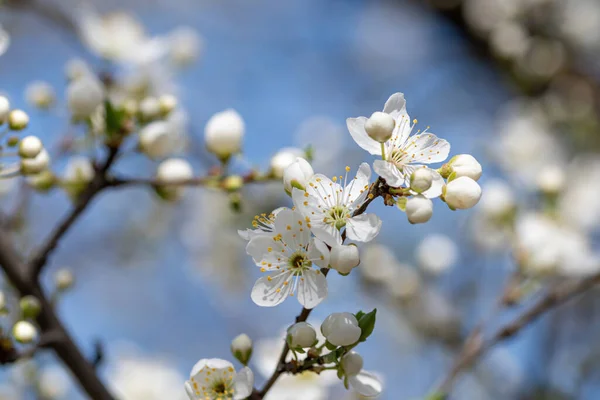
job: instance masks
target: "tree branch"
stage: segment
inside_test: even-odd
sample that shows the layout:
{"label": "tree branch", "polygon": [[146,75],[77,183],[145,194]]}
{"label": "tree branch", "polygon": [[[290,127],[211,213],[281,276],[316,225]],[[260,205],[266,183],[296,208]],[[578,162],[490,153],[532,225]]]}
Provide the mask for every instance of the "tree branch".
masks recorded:
{"label": "tree branch", "polygon": [[452,368],[449,372],[436,392],[446,396],[449,394],[455,381],[464,369],[468,368],[478,360],[480,356],[501,342],[514,336],[537,319],[542,315],[576,296],[584,293],[600,283],[600,273],[581,280],[575,281],[568,281],[558,285],[551,289],[540,299],[532,306],[511,322],[498,329],[489,339],[485,340],[483,337],[481,328],[476,328],[466,341]]}

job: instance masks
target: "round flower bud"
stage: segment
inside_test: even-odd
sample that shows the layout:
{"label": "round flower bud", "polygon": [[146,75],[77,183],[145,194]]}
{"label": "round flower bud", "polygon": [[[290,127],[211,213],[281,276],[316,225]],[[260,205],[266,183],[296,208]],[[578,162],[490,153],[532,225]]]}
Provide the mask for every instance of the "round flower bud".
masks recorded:
{"label": "round flower bud", "polygon": [[360,261],[360,257],[358,247],[355,245],[352,244],[348,245],[340,245],[332,247],[330,255],[330,266],[342,274],[346,275],[350,273],[352,269],[359,265]]}
{"label": "round flower bud", "polygon": [[75,119],[83,119],[91,116],[104,101],[105,97],[105,89],[101,82],[96,77],[89,75],[85,75],[69,83],[67,90],[67,100],[69,109]]}
{"label": "round flower bud", "polygon": [[56,178],[52,172],[48,170],[45,170],[41,172],[27,177],[27,184],[36,190],[41,192],[45,192],[52,188],[56,182]]}
{"label": "round flower bud", "polygon": [[50,157],[46,149],[42,149],[36,157],[32,158],[22,158],[20,163],[21,165],[21,170],[24,175],[30,175],[37,174],[47,169],[50,163]]}
{"label": "round flower bud", "polygon": [[74,282],[74,277],[71,271],[65,268],[62,268],[55,272],[54,279],[55,285],[57,290],[62,291],[67,290],[73,286]]}
{"label": "round flower bud", "polygon": [[234,109],[229,109],[218,113],[212,116],[207,123],[205,129],[205,141],[207,149],[221,159],[226,160],[233,154],[240,152],[242,140],[245,132],[245,125],[240,115]]}
{"label": "round flower bud", "polygon": [[145,126],[139,133],[139,147],[142,152],[152,159],[158,159],[166,157],[173,152],[174,146],[174,137],[171,125],[164,121],[155,121]]}
{"label": "round flower bud", "polygon": [[459,253],[456,245],[451,239],[446,236],[437,234],[426,236],[416,248],[416,258],[420,267],[426,272],[432,275],[438,275],[447,270],[457,261]]}
{"label": "round flower bud", "polygon": [[15,339],[20,343],[24,344],[28,344],[33,342],[37,339],[38,333],[37,329],[31,322],[27,321],[18,321],[13,327],[12,333]]}
{"label": "round flower bud", "polygon": [[244,365],[247,365],[250,359],[252,353],[253,347],[252,341],[248,335],[244,334],[241,334],[232,340],[231,347],[231,351],[234,356],[239,361]]}
{"label": "round flower bud", "polygon": [[29,84],[26,89],[25,95],[27,102],[33,106],[44,109],[51,107],[55,101],[55,94],[54,90],[51,85],[46,82],[41,81],[37,81]]}
{"label": "round flower bud", "polygon": [[75,156],[70,158],[64,172],[64,181],[71,183],[80,184],[89,182],[93,179],[95,175],[95,171],[91,161],[89,158],[82,156]]}
{"label": "round flower bud", "polygon": [[244,181],[242,177],[238,175],[230,175],[225,178],[222,183],[223,188],[229,192],[233,192],[237,191],[241,189],[244,183]]}
{"label": "round flower bud", "polygon": [[200,55],[202,50],[203,44],[202,38],[200,36],[193,28],[185,27],[178,28],[170,34],[170,57],[177,65],[182,66],[188,65],[197,59]]}
{"label": "round flower bud", "polygon": [[410,183],[410,188],[415,192],[420,194],[426,191],[431,188],[433,181],[433,175],[430,169],[425,167],[418,168],[411,174]]}
{"label": "round flower bud", "polygon": [[419,224],[428,222],[431,218],[433,213],[433,202],[429,199],[422,195],[418,195],[407,199],[405,207],[405,211],[409,221],[412,224]]}
{"label": "round flower bud", "polygon": [[443,195],[448,206],[453,209],[468,209],[474,207],[478,202],[481,197],[482,192],[480,187],[475,180],[465,176],[463,176],[449,182],[445,187]]}
{"label": "round flower bud", "polygon": [[550,195],[559,193],[565,186],[566,182],[566,175],[564,169],[559,167],[560,166],[553,165],[547,166],[542,169],[537,177],[537,186],[542,192]]}
{"label": "round flower bud", "polygon": [[150,120],[156,118],[161,114],[161,103],[157,98],[153,97],[146,97],[140,102],[139,107],[139,111],[143,119]]}
{"label": "round flower bud", "polygon": [[272,157],[270,163],[271,173],[274,177],[279,179],[283,178],[284,170],[295,161],[297,157],[301,157],[304,155],[304,151],[300,149],[296,148],[288,147],[280,150]]}
{"label": "round flower bud", "polygon": [[92,74],[91,70],[87,63],[81,59],[75,58],[68,61],[65,65],[65,73],[69,81],[72,81],[81,78],[85,76],[91,76]]}
{"label": "round flower bud", "polygon": [[305,190],[305,187],[314,174],[314,170],[308,161],[298,156],[295,161],[288,166],[284,171],[283,176],[283,181],[285,190],[290,196],[293,187],[297,188],[301,190]]}
{"label": "round flower bud", "polygon": [[464,177],[468,177],[476,181],[481,177],[482,173],[482,168],[480,164],[472,155],[466,154],[461,154],[453,157],[448,164],[451,166],[452,170],[451,170],[454,175],[454,178]]}
{"label": "round flower bud", "polygon": [[0,96],[0,125],[7,121],[10,110],[10,104],[9,100],[5,97],[4,96]]}
{"label": "round flower bud", "polygon": [[506,183],[500,180],[489,180],[491,181],[486,181],[480,204],[478,208],[480,210],[487,216],[494,218],[505,216],[514,210],[516,206],[516,202],[515,195],[511,187]]}
{"label": "round flower bud", "polygon": [[41,311],[41,304],[39,300],[34,296],[28,295],[20,298],[20,308],[24,319],[34,319],[38,316]]}
{"label": "round flower bud", "polygon": [[346,313],[333,313],[327,317],[321,326],[321,332],[326,337],[327,341],[335,346],[346,346],[354,344],[359,340],[362,333],[357,320],[353,314],[345,312]]}
{"label": "round flower bud", "polygon": [[351,351],[343,356],[341,360],[341,365],[343,369],[344,375],[348,377],[358,375],[361,371],[363,367],[363,359],[361,355],[355,351]]}
{"label": "round flower bud", "polygon": [[315,329],[309,324],[305,322],[300,322],[291,326],[287,331],[289,339],[289,344],[291,348],[308,348],[313,346],[317,342],[317,338]]}
{"label": "round flower bud", "polygon": [[13,110],[9,113],[8,117],[9,129],[17,131],[22,130],[26,128],[29,122],[29,117],[24,111],[16,109],[18,110]]}
{"label": "round flower bud", "polygon": [[161,162],[157,168],[156,177],[158,181],[164,184],[157,188],[158,193],[163,199],[173,201],[178,200],[183,195],[185,188],[183,185],[168,185],[188,180],[193,178],[193,170],[189,162],[183,159],[173,158]]}
{"label": "round flower bud", "polygon": [[386,113],[382,112],[374,112],[371,116],[366,122],[364,126],[365,130],[370,137],[377,142],[384,143],[389,140],[392,136],[395,126],[395,122],[394,118],[390,115]]}
{"label": "round flower bud", "polygon": [[172,95],[163,95],[159,97],[160,112],[164,115],[168,114],[176,108],[178,104],[178,101],[176,97]]}
{"label": "round flower bud", "polygon": [[20,157],[27,158],[35,158],[43,149],[43,145],[41,141],[38,137],[34,136],[25,136],[19,143],[18,153]]}

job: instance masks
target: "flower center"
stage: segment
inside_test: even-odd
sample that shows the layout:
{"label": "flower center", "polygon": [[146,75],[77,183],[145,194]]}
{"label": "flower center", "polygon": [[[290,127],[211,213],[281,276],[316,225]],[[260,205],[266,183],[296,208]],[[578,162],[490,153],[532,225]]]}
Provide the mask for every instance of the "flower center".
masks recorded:
{"label": "flower center", "polygon": [[393,150],[389,158],[389,161],[393,163],[400,171],[402,171],[405,164],[405,159],[404,161],[405,156],[407,153],[402,150],[396,149],[397,150]]}
{"label": "flower center", "polygon": [[331,225],[334,225],[338,230],[342,228],[346,225],[346,221],[350,216],[350,212],[346,206],[339,205],[333,207],[328,210],[325,217],[324,222]]}
{"label": "flower center", "polygon": [[231,386],[231,382],[226,382],[226,381],[222,379],[213,381],[210,389],[212,392],[212,397],[218,399],[226,400],[227,399],[231,399],[234,392]]}
{"label": "flower center", "polygon": [[304,271],[312,267],[312,262],[308,258],[304,252],[298,252],[291,255],[288,260],[289,266],[289,270],[297,274],[301,274]]}

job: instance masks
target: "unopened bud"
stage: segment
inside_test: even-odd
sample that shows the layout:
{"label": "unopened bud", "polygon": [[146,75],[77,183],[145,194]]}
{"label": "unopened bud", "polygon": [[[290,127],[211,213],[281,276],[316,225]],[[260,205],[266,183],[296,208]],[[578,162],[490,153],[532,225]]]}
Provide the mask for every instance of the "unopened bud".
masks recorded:
{"label": "unopened bud", "polygon": [[316,331],[311,325],[306,322],[300,322],[291,326],[287,331],[288,335],[288,343],[291,348],[308,348],[314,346],[317,342]]}
{"label": "unopened bud", "polygon": [[252,341],[248,335],[244,334],[241,334],[232,340],[231,347],[231,351],[235,358],[242,363],[245,367],[250,360],[252,353],[253,349],[253,345]]}
{"label": "unopened bud", "polygon": [[476,181],[482,176],[482,168],[479,162],[470,154],[461,154],[455,156],[442,168],[445,172],[449,172],[449,176],[443,176],[452,180],[461,177],[468,177]]}
{"label": "unopened bud", "polygon": [[360,257],[358,247],[355,245],[351,244],[349,245],[340,245],[332,247],[330,255],[330,266],[341,274],[346,275],[350,273],[352,269],[360,264]]}
{"label": "unopened bud", "polygon": [[244,183],[244,181],[242,177],[238,175],[230,175],[225,178],[222,182],[222,186],[226,191],[233,192],[237,191],[241,189]]}
{"label": "unopened bud", "polygon": [[38,316],[41,311],[41,304],[38,298],[34,296],[28,295],[20,298],[20,308],[24,319],[34,319]]}
{"label": "unopened bud", "polygon": [[26,128],[29,122],[29,116],[23,111],[18,109],[9,112],[8,118],[9,128],[12,130],[18,131],[22,130]]}
{"label": "unopened bud", "polygon": [[159,97],[159,104],[162,115],[167,115],[171,113],[177,106],[178,105],[178,101],[176,97],[172,95],[163,95]]}
{"label": "unopened bud", "polygon": [[343,356],[341,360],[341,366],[343,369],[344,375],[348,377],[358,375],[361,371],[363,367],[363,359],[361,355],[355,351],[351,351]]}
{"label": "unopened bud", "polygon": [[449,182],[445,187],[443,191],[443,195],[446,202],[451,209],[466,209],[474,207],[478,203],[482,193],[481,189],[477,182],[470,178],[465,176],[463,176]]}
{"label": "unopened bud", "polygon": [[156,118],[160,115],[161,111],[161,105],[158,99],[154,97],[146,97],[140,102],[139,107],[139,111],[143,119],[147,120],[151,120]]}
{"label": "unopened bud", "polygon": [[41,141],[38,137],[34,136],[26,136],[20,141],[18,151],[20,157],[27,158],[35,158],[43,149],[43,145]]}
{"label": "unopened bud", "polygon": [[411,224],[419,224],[428,222],[431,218],[433,213],[433,202],[429,199],[422,195],[418,195],[407,199],[405,206],[405,211],[407,215],[408,219]]}
{"label": "unopened bud", "polygon": [[42,149],[36,157],[32,158],[25,158],[21,159],[21,170],[24,175],[32,175],[37,174],[47,169],[50,163],[50,157],[48,153],[45,149]]}
{"label": "unopened bud", "polygon": [[290,196],[292,192],[292,188],[296,188],[301,190],[305,190],[305,187],[314,174],[314,170],[308,161],[298,156],[295,161],[286,168],[283,175],[283,181],[285,190]]}
{"label": "unopened bud", "polygon": [[62,268],[55,272],[54,280],[55,284],[57,290],[61,291],[65,291],[69,289],[73,286],[74,282],[74,277],[71,271],[65,268]]}
{"label": "unopened bud", "polygon": [[371,116],[365,123],[365,130],[369,136],[374,140],[378,142],[383,143],[387,142],[392,136],[395,126],[395,121],[393,117],[389,114],[382,112],[374,112]]}
{"label": "unopened bud", "polygon": [[33,342],[37,339],[38,335],[38,331],[36,327],[32,323],[28,321],[18,321],[13,327],[12,333],[15,339],[20,343],[24,344],[28,344]]}
{"label": "unopened bud", "polygon": [[321,331],[326,338],[328,342],[336,346],[348,346],[356,343],[360,339],[362,331],[355,316],[353,314],[345,312],[346,313],[333,313],[327,317],[321,326]]}
{"label": "unopened bud", "polygon": [[433,175],[430,169],[425,167],[421,167],[416,169],[411,175],[410,182],[410,188],[415,192],[420,194],[430,189],[432,185],[433,181]]}
{"label": "unopened bud", "polygon": [[207,123],[205,129],[205,141],[207,149],[218,157],[223,161],[227,161],[233,154],[240,152],[242,141],[245,131],[245,125],[241,116],[234,109],[230,109],[217,113],[212,116]]}

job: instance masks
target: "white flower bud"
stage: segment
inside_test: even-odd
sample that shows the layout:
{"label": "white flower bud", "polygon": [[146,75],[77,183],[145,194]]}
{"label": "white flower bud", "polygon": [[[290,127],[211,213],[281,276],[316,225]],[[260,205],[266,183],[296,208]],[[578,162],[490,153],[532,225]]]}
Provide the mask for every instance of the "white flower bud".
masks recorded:
{"label": "white flower bud", "polygon": [[241,334],[234,338],[231,344],[231,352],[243,365],[247,365],[249,361],[252,354],[253,349],[253,345],[252,341],[248,335],[244,334]]}
{"label": "white flower bud", "polygon": [[21,170],[24,175],[30,175],[37,174],[45,170],[49,167],[50,161],[50,157],[46,149],[42,149],[36,157],[32,158],[25,158],[21,159]]}
{"label": "white flower bud", "polygon": [[355,351],[351,351],[343,356],[341,360],[341,365],[343,369],[344,375],[348,377],[358,375],[361,371],[363,367],[363,359],[361,355]]}
{"label": "white flower bud", "polygon": [[85,76],[91,76],[92,74],[91,70],[87,63],[81,59],[75,58],[68,61],[65,65],[65,73],[69,81],[76,80]]}
{"label": "white flower bud", "polygon": [[19,142],[19,146],[18,151],[20,157],[27,158],[35,158],[43,149],[43,145],[41,141],[38,137],[34,136],[26,136]]}
{"label": "white flower bud", "polygon": [[566,182],[566,175],[564,169],[556,165],[550,165],[552,166],[547,166],[542,169],[537,177],[537,185],[539,189],[543,192],[547,194],[556,194],[560,192],[565,186]]}
{"label": "white flower bud", "polygon": [[31,175],[27,177],[27,183],[33,188],[39,191],[44,192],[50,189],[54,186],[56,182],[56,178],[52,172],[48,170],[45,170],[41,172]]}
{"label": "white flower bud", "polygon": [[24,111],[16,109],[9,112],[8,119],[9,129],[17,131],[22,130],[26,128],[29,122],[29,116]]}
{"label": "white flower bud", "polygon": [[305,190],[305,187],[314,174],[314,170],[308,161],[298,156],[295,161],[288,166],[284,171],[283,176],[283,181],[285,190],[290,196],[293,187],[297,188],[301,190]]}
{"label": "white flower bud", "polygon": [[172,95],[163,95],[159,97],[160,112],[164,115],[166,115],[170,113],[177,107],[178,103],[177,97],[176,97]]}
{"label": "white flower bud", "polygon": [[139,147],[142,152],[152,159],[158,159],[163,158],[171,154],[175,146],[175,138],[172,131],[172,126],[168,123],[164,121],[155,121],[145,126],[139,133]]}
{"label": "white flower bud", "polygon": [[39,377],[38,384],[40,395],[43,399],[52,400],[64,399],[67,396],[71,386],[71,378],[65,370],[65,369],[57,365],[49,365],[51,366],[46,366],[39,370]]}
{"label": "white flower bud", "polygon": [[159,182],[164,183],[164,186],[158,187],[158,194],[166,200],[174,201],[180,199],[186,188],[182,185],[168,185],[170,184],[182,182],[193,178],[193,170],[189,162],[183,159],[173,158],[161,162],[157,168],[156,177]]}
{"label": "white flower bud", "polygon": [[315,329],[309,324],[305,322],[300,322],[291,326],[287,331],[289,339],[289,344],[291,348],[308,348],[313,346],[317,342],[317,338]]}
{"label": "white flower bud", "polygon": [[406,203],[405,210],[408,219],[411,224],[419,224],[428,222],[431,218],[433,213],[433,202],[429,199],[422,195],[419,195],[408,198]]}
{"label": "white flower bud", "polygon": [[301,157],[304,155],[304,151],[298,148],[287,147],[280,150],[271,158],[270,165],[271,169],[271,173],[274,177],[279,179],[283,178],[284,170],[295,161],[297,157]]}
{"label": "white flower bud", "polygon": [[170,57],[177,65],[184,66],[189,64],[196,60],[201,54],[203,45],[203,41],[199,34],[192,28],[184,27],[180,27],[170,34]]}
{"label": "white flower bud", "polygon": [[156,118],[160,115],[161,111],[161,104],[158,98],[152,97],[146,97],[140,102],[139,107],[139,111],[141,115],[144,119],[149,120]]}
{"label": "white flower bud", "polygon": [[359,265],[360,261],[360,257],[358,247],[352,244],[348,245],[343,245],[333,246],[331,250],[330,257],[330,265],[332,268],[345,275],[350,273],[352,269]]}
{"label": "white flower bud", "polygon": [[89,182],[93,179],[95,175],[95,171],[91,161],[89,158],[82,156],[75,156],[70,158],[65,169],[64,176],[64,180],[70,183],[81,184]]}
{"label": "white flower bud", "polygon": [[478,208],[480,210],[486,215],[493,218],[505,216],[515,208],[516,204],[515,196],[510,186],[501,180],[490,180],[485,183],[483,192],[480,204]]}
{"label": "white flower bud", "polygon": [[54,104],[56,98],[54,90],[52,86],[46,82],[40,81],[36,81],[31,83],[26,87],[25,94],[26,99],[28,103],[35,107],[46,109],[50,107]]}
{"label": "white flower bud", "polygon": [[214,114],[207,123],[205,129],[205,142],[208,150],[220,158],[224,160],[228,159],[231,155],[240,152],[242,141],[245,131],[245,125],[243,120],[239,114],[233,109],[230,109]]}
{"label": "white flower bud", "polygon": [[482,173],[482,168],[480,164],[472,155],[466,154],[461,154],[453,157],[448,164],[450,165],[454,174],[455,178],[463,177],[468,177],[476,181],[481,177]]}
{"label": "white flower bud", "polygon": [[30,319],[34,319],[38,316],[41,311],[42,307],[39,299],[32,295],[28,295],[21,298],[19,303],[23,318]]}
{"label": "white flower bud", "polygon": [[456,245],[451,239],[446,236],[437,234],[426,236],[416,248],[416,258],[420,267],[426,272],[432,275],[436,276],[449,269],[458,260],[458,249]]}
{"label": "white flower bud", "polygon": [[333,313],[327,317],[321,326],[321,331],[326,338],[328,342],[336,346],[346,346],[354,344],[359,340],[362,333],[357,320],[353,314],[345,312],[346,313]]}
{"label": "white flower bud", "polygon": [[374,112],[371,116],[366,122],[364,126],[365,130],[369,136],[374,140],[378,142],[383,143],[387,142],[391,137],[393,133],[395,126],[395,122],[394,118],[390,115],[386,113],[382,112]]}
{"label": "white flower bud", "polygon": [[443,195],[447,204],[453,209],[466,209],[474,207],[478,202],[481,197],[482,192],[480,186],[471,178],[464,176],[451,181],[445,186]]}
{"label": "white flower bud", "polygon": [[10,110],[10,104],[9,100],[5,97],[4,96],[0,96],[0,125],[7,121]]}
{"label": "white flower bud", "polygon": [[67,90],[67,98],[68,106],[74,118],[81,119],[89,117],[104,102],[105,96],[105,89],[101,82],[96,77],[89,75],[85,75],[69,83]]}
{"label": "white flower bud", "polygon": [[62,268],[55,272],[54,279],[55,285],[58,291],[63,291],[67,290],[73,286],[74,282],[74,277],[71,271],[65,268]]}
{"label": "white flower bud", "polygon": [[14,337],[18,342],[23,344],[27,344],[31,343],[37,339],[38,335],[38,331],[36,327],[32,323],[28,321],[18,321],[13,327],[12,333]]}
{"label": "white flower bud", "polygon": [[416,169],[411,175],[410,182],[410,188],[415,192],[420,194],[426,191],[431,188],[433,181],[433,175],[430,169],[425,167],[421,167]]}

